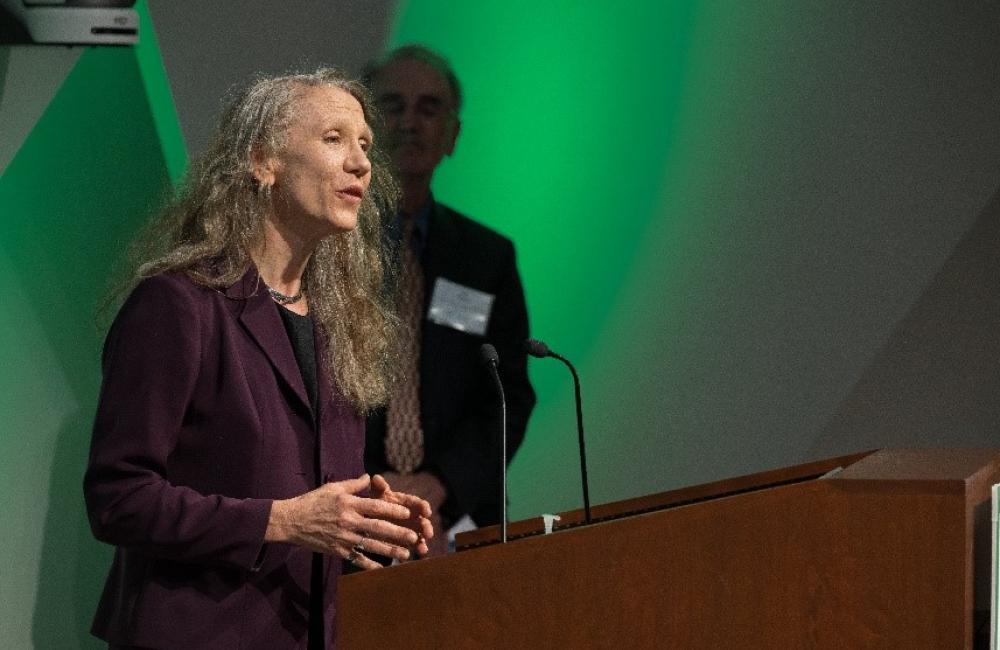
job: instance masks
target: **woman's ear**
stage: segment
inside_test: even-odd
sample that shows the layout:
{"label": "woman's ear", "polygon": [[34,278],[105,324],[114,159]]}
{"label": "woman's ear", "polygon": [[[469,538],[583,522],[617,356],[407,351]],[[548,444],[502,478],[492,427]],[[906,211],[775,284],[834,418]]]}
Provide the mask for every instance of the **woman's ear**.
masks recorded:
{"label": "woman's ear", "polygon": [[259,149],[255,149],[252,155],[251,166],[251,172],[254,178],[261,187],[268,187],[274,185],[277,163],[274,157],[266,155]]}

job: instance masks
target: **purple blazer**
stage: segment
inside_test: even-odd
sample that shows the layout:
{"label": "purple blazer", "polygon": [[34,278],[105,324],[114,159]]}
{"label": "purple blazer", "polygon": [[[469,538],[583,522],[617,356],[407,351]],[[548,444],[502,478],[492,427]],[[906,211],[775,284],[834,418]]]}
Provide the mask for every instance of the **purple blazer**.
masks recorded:
{"label": "purple blazer", "polygon": [[[338,481],[363,474],[364,424],[355,409],[334,389],[321,350],[326,337],[316,329],[319,403],[313,410],[278,310],[253,269],[224,292],[200,286],[181,273],[164,274],[141,282],[125,302],[109,332],[103,353],[103,378],[84,489],[89,518],[95,537],[117,548],[91,632],[110,643],[154,648],[275,649],[305,648],[309,601],[311,552],[291,545],[262,543],[273,499],[294,497],[316,487],[316,481]],[[342,562],[326,557],[324,598],[328,639],[334,639],[335,589]]]}

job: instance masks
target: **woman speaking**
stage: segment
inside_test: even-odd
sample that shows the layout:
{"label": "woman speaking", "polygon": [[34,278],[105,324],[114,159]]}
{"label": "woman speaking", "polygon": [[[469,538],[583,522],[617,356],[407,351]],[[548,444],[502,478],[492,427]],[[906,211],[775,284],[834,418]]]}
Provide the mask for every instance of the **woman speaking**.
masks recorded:
{"label": "woman speaking", "polygon": [[387,298],[383,219],[392,214],[396,186],[373,149],[371,104],[363,87],[333,70],[260,79],[236,98],[224,115],[211,148],[191,168],[183,188],[137,243],[135,281],[108,333],[103,354],[103,380],[83,490],[94,535],[117,548],[92,629],[113,648],[333,648],[336,580],[345,561],[364,569],[377,567],[369,553],[402,559],[428,550],[430,506],[417,497],[392,491],[381,477],[363,475],[363,414],[386,399],[395,366],[394,342],[398,321]]}

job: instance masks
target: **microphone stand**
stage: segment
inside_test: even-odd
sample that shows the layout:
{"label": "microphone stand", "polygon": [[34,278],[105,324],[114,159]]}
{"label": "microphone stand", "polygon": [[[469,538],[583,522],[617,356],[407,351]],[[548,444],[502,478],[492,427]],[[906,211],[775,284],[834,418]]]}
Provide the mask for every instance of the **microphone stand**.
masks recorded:
{"label": "microphone stand", "polygon": [[500,523],[501,543],[507,543],[507,528],[508,524],[507,503],[507,413],[505,395],[498,371],[498,356],[494,346],[488,343],[481,346],[480,353],[483,361],[487,367],[494,382],[501,404],[501,452],[500,456],[501,468],[501,519]]}
{"label": "microphone stand", "polygon": [[583,422],[581,389],[578,374],[572,363],[564,357],[550,350],[550,355],[565,364],[571,372],[574,381],[576,412],[580,457],[581,472],[585,517],[585,521],[588,525],[592,521],[587,470]]}
{"label": "microphone stand", "polygon": [[572,363],[566,358],[552,351],[545,343],[535,339],[527,339],[524,344],[524,349],[529,355],[539,358],[552,357],[558,359],[568,367],[573,377],[575,392],[576,414],[578,433],[582,485],[585,516],[585,522],[589,525],[592,521],[589,492],[589,483],[587,473],[585,442],[583,423],[581,388],[578,374]]}
{"label": "microphone stand", "polygon": [[501,530],[501,543],[507,543],[508,514],[507,511],[508,506],[507,502],[508,498],[507,477],[507,413],[504,390],[494,363],[492,373],[496,387],[500,397],[502,418],[501,419],[501,473],[502,481],[501,490],[502,494],[500,532]]}

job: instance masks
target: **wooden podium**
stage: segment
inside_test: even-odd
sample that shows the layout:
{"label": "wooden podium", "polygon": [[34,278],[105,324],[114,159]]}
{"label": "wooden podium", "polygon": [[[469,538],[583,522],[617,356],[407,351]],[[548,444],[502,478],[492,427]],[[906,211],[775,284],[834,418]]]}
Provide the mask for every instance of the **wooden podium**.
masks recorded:
{"label": "wooden podium", "polygon": [[458,554],[342,577],[338,586],[338,645],[339,649],[591,648],[766,649],[971,648],[973,636],[974,527],[977,519],[987,528],[990,485],[1000,481],[1000,450],[881,450],[837,458],[595,507],[592,525],[582,525],[582,512],[564,513],[557,531],[543,536],[540,519],[510,524],[508,544],[498,544],[496,527],[460,536]]}

